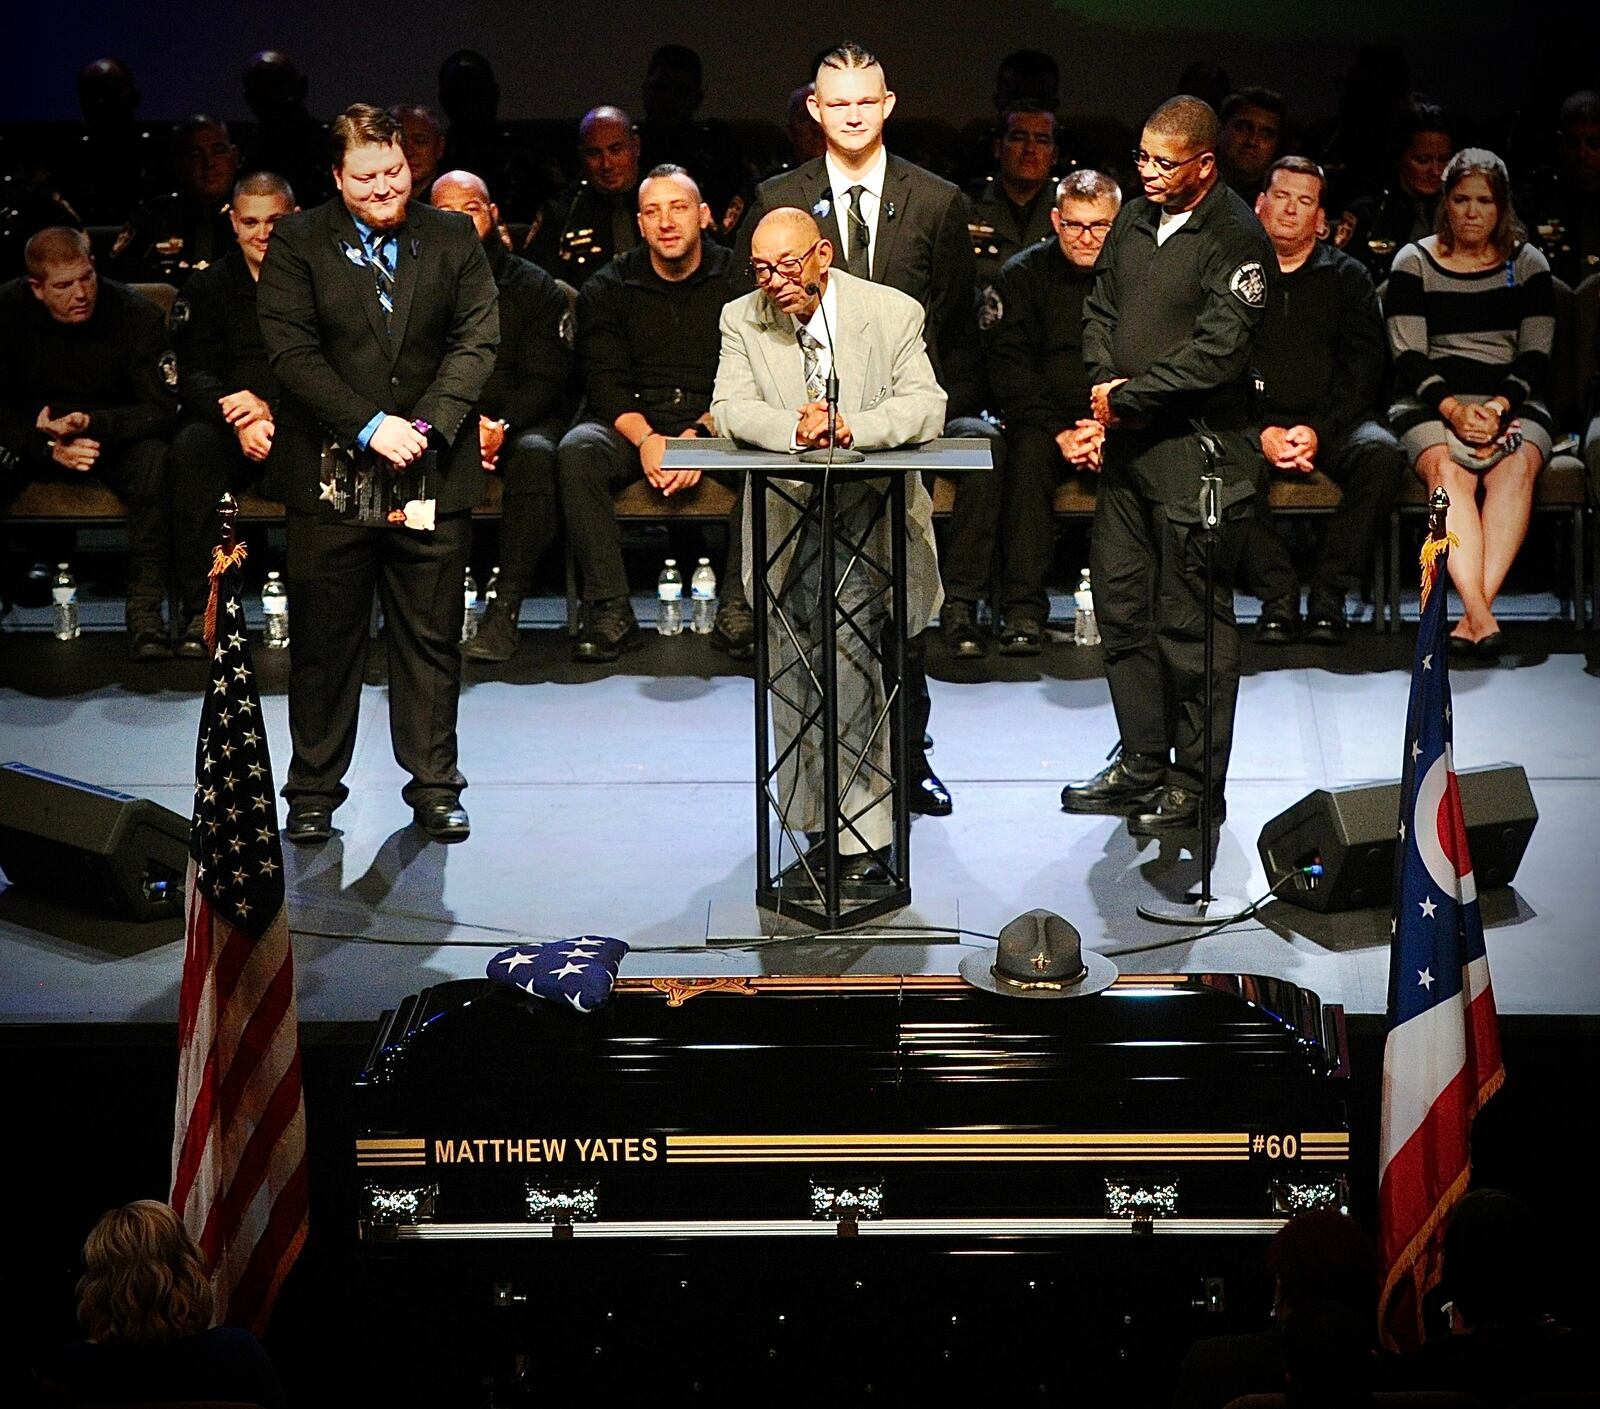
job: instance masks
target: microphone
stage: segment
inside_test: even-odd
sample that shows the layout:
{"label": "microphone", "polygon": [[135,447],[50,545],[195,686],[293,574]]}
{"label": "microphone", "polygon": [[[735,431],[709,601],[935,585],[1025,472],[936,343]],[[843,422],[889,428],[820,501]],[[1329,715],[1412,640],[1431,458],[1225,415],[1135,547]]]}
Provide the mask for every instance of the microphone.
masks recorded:
{"label": "microphone", "polygon": [[829,443],[825,452],[814,450],[801,453],[800,460],[806,463],[821,463],[830,466],[836,463],[859,463],[865,458],[862,453],[853,449],[836,448],[836,429],[838,417],[839,382],[837,371],[837,355],[820,283],[814,280],[804,285],[806,294],[817,297],[829,346],[829,361],[825,384],[825,394],[829,432]]}

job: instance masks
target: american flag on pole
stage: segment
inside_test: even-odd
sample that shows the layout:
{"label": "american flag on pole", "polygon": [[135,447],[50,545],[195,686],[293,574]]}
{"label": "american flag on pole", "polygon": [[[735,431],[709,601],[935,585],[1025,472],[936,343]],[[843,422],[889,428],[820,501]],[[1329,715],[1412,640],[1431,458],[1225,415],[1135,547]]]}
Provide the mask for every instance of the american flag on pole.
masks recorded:
{"label": "american flag on pole", "polygon": [[305,1124],[292,954],[286,916],[283,866],[268,748],[246,635],[241,595],[242,544],[215,552],[206,625],[211,667],[199,730],[186,911],[186,947],[179,1010],[180,1063],[173,1150],[171,1204],[200,1245],[215,1290],[218,1322],[262,1331],[307,1232],[308,1196]]}
{"label": "american flag on pole", "polygon": [[1447,667],[1446,592],[1441,590],[1447,540],[1436,536],[1424,553],[1424,600],[1407,717],[1394,893],[1387,1033],[1383,1062],[1379,1160],[1380,1251],[1384,1277],[1380,1299],[1380,1332],[1390,1349],[1412,1349],[1422,1341],[1423,1297],[1438,1280],[1443,1221],[1469,1184],[1471,1121],[1503,1081],[1497,1017],[1452,750],[1452,709]]}

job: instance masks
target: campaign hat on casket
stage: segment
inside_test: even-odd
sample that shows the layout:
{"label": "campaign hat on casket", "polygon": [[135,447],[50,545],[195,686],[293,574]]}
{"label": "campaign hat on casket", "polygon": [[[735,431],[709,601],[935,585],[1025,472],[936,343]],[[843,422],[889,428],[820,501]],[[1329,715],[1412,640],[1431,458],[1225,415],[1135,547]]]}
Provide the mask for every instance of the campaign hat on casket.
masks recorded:
{"label": "campaign hat on casket", "polygon": [[1021,998],[1054,999],[1084,996],[1102,991],[1115,981],[1119,973],[1113,961],[1091,950],[1084,949],[1079,931],[1062,916],[1037,908],[1017,917],[1002,928],[993,954],[984,949],[967,955],[960,964],[961,976],[974,985],[997,994]]}

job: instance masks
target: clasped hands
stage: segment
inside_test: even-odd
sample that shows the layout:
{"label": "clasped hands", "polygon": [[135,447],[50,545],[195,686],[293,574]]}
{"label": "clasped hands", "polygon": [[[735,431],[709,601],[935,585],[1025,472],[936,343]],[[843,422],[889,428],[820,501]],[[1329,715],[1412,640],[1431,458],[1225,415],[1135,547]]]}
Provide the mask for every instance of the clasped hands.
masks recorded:
{"label": "clasped hands", "polygon": [[1063,458],[1076,469],[1098,473],[1102,467],[1105,427],[1098,420],[1080,419],[1072,426],[1060,432],[1055,439]]}
{"label": "clasped hands", "polygon": [[1263,455],[1274,468],[1285,472],[1311,473],[1315,468],[1315,459],[1319,446],[1318,434],[1311,426],[1301,424],[1290,427],[1270,426],[1262,428],[1260,442]]}
{"label": "clasped hands", "polygon": [[1473,450],[1475,457],[1487,460],[1494,452],[1494,444],[1502,432],[1504,418],[1498,404],[1493,402],[1478,403],[1462,401],[1448,396],[1440,405],[1441,415],[1458,438]]}
{"label": "clasped hands", "polygon": [[101,447],[98,441],[83,435],[90,425],[90,416],[84,412],[70,412],[58,417],[52,415],[50,407],[44,406],[36,419],[36,429],[51,439],[50,453],[53,460],[61,467],[81,473],[90,470],[98,458]]}
{"label": "clasped hands", "polygon": [[828,410],[826,402],[810,401],[799,407],[795,439],[797,445],[803,448],[826,448],[831,442],[838,448],[849,448],[853,441],[853,434],[840,412],[835,408],[833,419],[833,431],[830,437]]}

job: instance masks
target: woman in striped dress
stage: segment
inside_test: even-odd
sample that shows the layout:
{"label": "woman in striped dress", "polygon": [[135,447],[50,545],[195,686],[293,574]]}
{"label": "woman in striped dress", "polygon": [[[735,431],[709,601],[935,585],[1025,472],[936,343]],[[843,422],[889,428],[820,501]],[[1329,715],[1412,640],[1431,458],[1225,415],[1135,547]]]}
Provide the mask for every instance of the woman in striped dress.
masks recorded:
{"label": "woman in striped dress", "polygon": [[1435,234],[1405,246],[1395,256],[1384,302],[1400,398],[1389,414],[1393,428],[1429,492],[1441,485],[1449,495],[1448,529],[1460,540],[1449,556],[1449,570],[1464,610],[1451,642],[1485,658],[1497,653],[1502,639],[1492,606],[1526,535],[1536,478],[1552,453],[1551,415],[1539,399],[1548,377],[1554,329],[1552,276],[1544,256],[1524,238],[1511,206],[1507,168],[1494,153],[1470,147],[1456,154],[1446,169]]}

